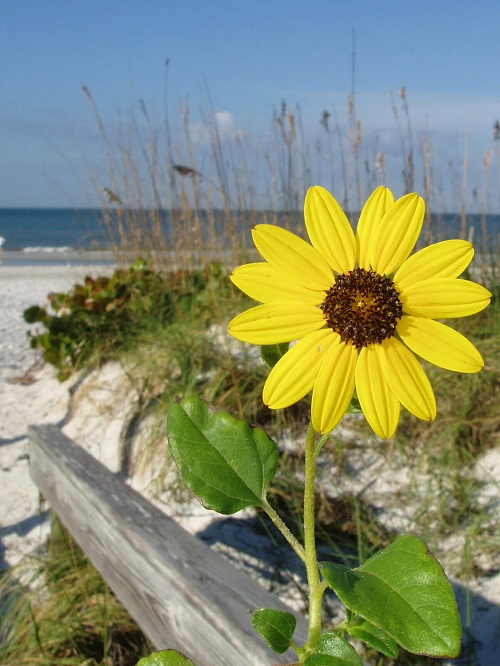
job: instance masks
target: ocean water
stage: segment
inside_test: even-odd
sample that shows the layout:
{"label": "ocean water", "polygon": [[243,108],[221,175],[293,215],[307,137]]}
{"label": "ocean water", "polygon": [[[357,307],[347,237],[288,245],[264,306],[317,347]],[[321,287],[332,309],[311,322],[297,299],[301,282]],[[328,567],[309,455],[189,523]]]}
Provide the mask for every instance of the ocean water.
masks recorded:
{"label": "ocean water", "polygon": [[[0,208],[0,235],[5,257],[11,251],[21,252],[27,259],[30,254],[42,253],[49,259],[50,254],[55,260],[69,250],[79,250],[104,249],[109,246],[109,238],[102,211],[98,209],[24,208]],[[435,215],[431,219],[432,242],[442,239],[460,237],[462,223],[459,214],[444,214],[439,216]],[[486,223],[488,252],[498,252],[500,242],[500,215],[487,215],[485,219]],[[480,215],[467,215],[467,236],[473,228],[473,241],[478,251],[482,250],[482,220]],[[250,229],[256,221],[254,215],[250,224],[248,215],[241,215],[237,224],[250,241]],[[170,232],[167,211],[162,211],[162,224],[168,245]],[[292,214],[292,228],[301,223],[302,213],[298,211]],[[224,233],[223,214],[221,211],[216,217],[216,225]],[[112,221],[114,211],[110,211]]]}
{"label": "ocean water", "polygon": [[4,250],[19,250],[29,252],[42,248],[46,251],[60,252],[66,249],[87,249],[106,246],[108,242],[105,232],[104,222],[101,211],[96,209],[24,208],[0,208],[0,236],[5,239],[3,246]]}

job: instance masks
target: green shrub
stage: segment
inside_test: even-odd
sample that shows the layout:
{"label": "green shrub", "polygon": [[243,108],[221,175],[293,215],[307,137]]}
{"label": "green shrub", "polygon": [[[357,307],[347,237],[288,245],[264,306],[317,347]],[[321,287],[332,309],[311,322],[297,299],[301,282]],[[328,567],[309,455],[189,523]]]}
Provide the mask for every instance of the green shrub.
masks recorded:
{"label": "green shrub", "polygon": [[111,276],[85,277],[83,284],[75,284],[70,292],[49,293],[49,305],[46,309],[35,304],[24,311],[24,319],[28,324],[41,323],[46,330],[29,333],[31,347],[43,351],[43,359],[58,368],[58,378],[62,381],[76,370],[110,360],[136,340],[138,335],[146,330],[168,326],[177,318],[194,317],[208,324],[212,315],[211,301],[214,288],[224,289],[222,282],[228,283],[224,267],[216,263],[209,264],[204,270],[183,270],[167,273],[156,272],[140,260],[127,269],[116,269]]}

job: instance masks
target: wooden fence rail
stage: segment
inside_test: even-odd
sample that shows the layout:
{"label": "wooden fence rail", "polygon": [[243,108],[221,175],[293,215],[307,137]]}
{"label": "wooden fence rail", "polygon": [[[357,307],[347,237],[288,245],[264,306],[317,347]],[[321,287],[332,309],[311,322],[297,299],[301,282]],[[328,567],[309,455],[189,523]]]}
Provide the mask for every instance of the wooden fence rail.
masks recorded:
{"label": "wooden fence rail", "polygon": [[[31,476],[43,495],[93,564],[157,649],[174,648],[183,651],[199,666],[266,666],[293,661],[293,652],[288,652],[279,659],[254,632],[251,623],[251,613],[255,608],[268,607],[287,610],[283,604],[195,537],[188,533],[90,455],[53,425],[29,426]],[[297,634],[301,643],[306,634],[305,621],[299,618]]]}

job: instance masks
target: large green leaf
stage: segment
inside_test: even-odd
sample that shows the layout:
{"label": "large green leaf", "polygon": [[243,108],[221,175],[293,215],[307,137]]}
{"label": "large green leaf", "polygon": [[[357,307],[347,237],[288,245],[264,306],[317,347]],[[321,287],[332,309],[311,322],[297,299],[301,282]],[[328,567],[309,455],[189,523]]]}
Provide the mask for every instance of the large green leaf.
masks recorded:
{"label": "large green leaf", "polygon": [[320,636],[312,654],[305,660],[304,666],[363,666],[361,659],[352,645],[341,636],[333,632],[326,632]]}
{"label": "large green leaf", "polygon": [[366,643],[366,644],[393,659],[397,659],[399,651],[397,644],[387,633],[362,618],[358,618],[355,622],[347,628],[347,633],[351,636]]}
{"label": "large green leaf", "polygon": [[161,650],[163,651],[153,653],[147,657],[144,658],[139,661],[136,666],[195,666],[193,662],[191,661],[180,652],[173,650]]}
{"label": "large green leaf", "polygon": [[388,547],[376,554],[359,567],[351,570],[332,563],[322,563],[321,567],[324,578],[340,599],[349,609],[383,630],[405,649],[413,653],[439,657],[455,658],[459,654],[461,639],[461,626],[453,590],[440,565],[428,550],[422,540],[413,535],[404,535]]}
{"label": "large green leaf", "polygon": [[205,507],[223,514],[231,514],[251,505],[262,506],[270,483],[275,475],[278,453],[276,445],[262,429],[251,427],[243,421],[235,418],[224,412],[214,412],[206,403],[195,397],[188,397],[170,407],[167,418],[167,427],[170,449],[186,485],[200,500]]}
{"label": "large green leaf", "polygon": [[290,647],[295,629],[296,625],[296,618],[289,612],[266,608],[262,608],[255,611],[252,616],[252,624],[254,628],[266,641],[271,649],[280,654],[284,653]]}

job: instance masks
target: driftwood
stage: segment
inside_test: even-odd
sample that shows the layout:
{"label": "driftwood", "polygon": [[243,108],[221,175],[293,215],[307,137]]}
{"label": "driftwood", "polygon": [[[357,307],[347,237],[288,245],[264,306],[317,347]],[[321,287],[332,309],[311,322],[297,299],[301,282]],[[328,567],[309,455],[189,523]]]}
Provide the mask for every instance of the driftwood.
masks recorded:
{"label": "driftwood", "polygon": [[[63,523],[156,648],[160,649],[171,648],[184,652],[199,666],[268,666],[280,660],[255,633],[251,625],[251,614],[254,609],[264,607],[287,610],[283,604],[195,537],[188,533],[65,435],[55,425],[29,426],[31,475],[35,483]],[[297,637],[301,643],[306,635],[305,621],[299,618]],[[288,651],[279,663],[288,663],[294,660],[294,652]]]}

